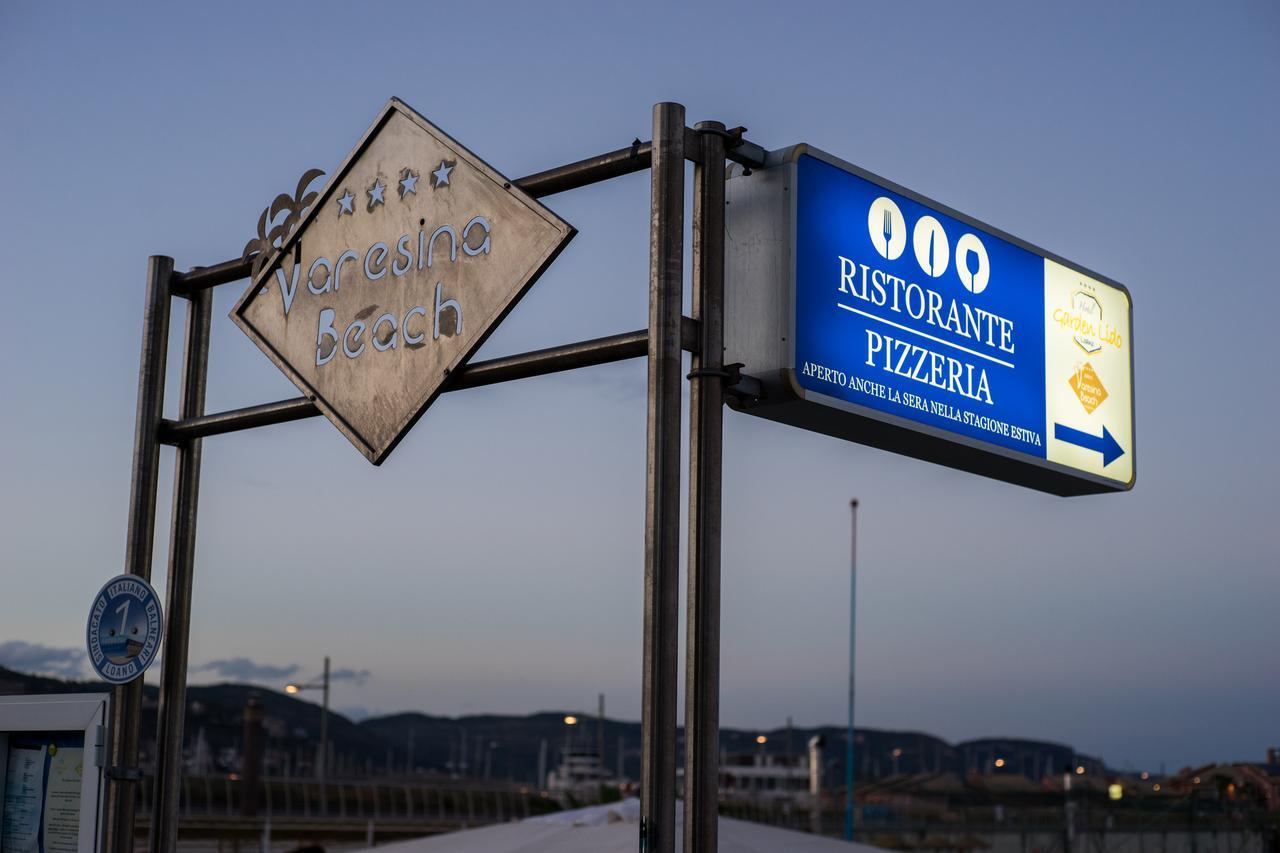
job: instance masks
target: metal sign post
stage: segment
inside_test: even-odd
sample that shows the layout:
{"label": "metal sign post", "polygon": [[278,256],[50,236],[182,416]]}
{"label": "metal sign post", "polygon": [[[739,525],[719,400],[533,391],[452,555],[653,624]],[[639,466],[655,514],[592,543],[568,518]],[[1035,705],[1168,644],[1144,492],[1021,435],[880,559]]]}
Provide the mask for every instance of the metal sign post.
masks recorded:
{"label": "metal sign post", "polygon": [[[163,399],[169,326],[171,258],[154,256],[149,260],[142,330],[142,341],[124,572],[150,580],[154,534]],[[109,711],[102,851],[106,853],[132,853],[136,784],[142,777],[137,768],[143,681],[139,679],[113,688]],[[165,659],[174,636],[171,630],[166,640]]]}
{"label": "metal sign post", "polygon": [[713,851],[717,849],[719,786],[719,695],[722,432],[724,385],[729,377],[723,366],[723,295],[724,289],[725,127],[716,121],[697,124],[702,149],[694,177],[693,280],[692,315],[699,325],[699,346],[690,363],[689,506],[686,657],[685,793],[684,851]]}
{"label": "metal sign post", "polygon": [[681,349],[680,332],[682,305],[685,122],[683,106],[662,103],[654,106],[651,178],[650,287],[648,366],[642,733],[640,851],[673,849],[675,818],[679,574]]}
{"label": "metal sign post", "polygon": [[851,843],[854,839],[855,825],[855,756],[856,746],[855,723],[856,654],[857,576],[857,517],[858,501],[854,498],[851,502],[850,585],[849,665],[847,711],[846,752],[846,780],[844,838]]}
{"label": "metal sign post", "polygon": [[[167,599],[171,636],[176,637],[166,645],[162,666],[160,698],[157,716],[157,773],[151,828],[151,850],[174,850],[177,843],[177,818],[181,780],[187,670],[201,459],[202,439],[195,436],[176,445],[176,457]],[[179,414],[182,419],[203,415],[204,411],[212,306],[212,290],[202,290],[188,298],[185,348]]]}
{"label": "metal sign post", "polygon": [[[377,142],[372,129],[323,192],[304,194],[316,172],[305,174],[294,199],[282,194],[262,216],[257,255],[176,273],[172,259],[155,255],[149,262],[125,570],[149,580],[154,533],[159,449],[163,443],[177,448],[167,608],[157,745],[157,779],[150,847],[156,853],[175,851],[202,438],[325,414],[377,465],[436,396],[442,393],[645,356],[649,358],[645,549],[645,607],[641,849],[669,853],[675,849],[676,713],[679,568],[681,351],[694,352],[691,426],[689,724],[687,771],[692,782],[686,852],[715,850],[718,713],[718,651],[722,386],[727,385],[721,354],[724,251],[724,159],[759,169],[764,151],[716,122],[689,129],[679,104],[657,104],[653,111],[653,143],[637,141],[625,148],[509,182],[396,100],[379,118],[406,117],[436,141],[391,145],[399,160],[400,204],[428,179],[407,158],[424,144],[450,147],[432,173],[435,189],[445,187],[464,160],[474,179],[490,181],[477,195],[538,210],[520,199],[540,198],[652,167],[650,328],[474,363],[467,358],[565,243],[571,230],[552,215],[541,218],[552,226],[550,238],[525,246],[532,264],[520,265],[520,252],[506,256],[507,287],[490,301],[480,329],[469,327],[437,284],[432,309],[454,311],[453,342],[434,361],[443,368],[430,383],[412,388],[389,423],[359,402],[344,406],[341,386],[322,375],[282,318],[262,309],[275,297],[287,316],[300,286],[319,296],[328,279],[299,272],[306,225],[318,216],[355,216],[354,202],[345,194],[353,180],[365,194],[364,214],[384,214],[390,187],[376,169],[365,175],[358,155]],[[301,397],[212,414],[204,414],[212,288],[251,277],[255,280],[235,310],[235,319],[305,392]],[[142,686],[140,678],[113,691],[102,853],[133,853]],[[189,300],[179,418],[167,421],[162,415],[171,296]],[[686,159],[695,162],[694,318],[682,317],[684,171]],[[371,314],[334,329],[332,347],[354,364],[362,341],[388,356],[391,323]],[[360,263],[368,279],[408,268],[378,248],[382,238],[374,236]],[[392,318],[405,345],[432,337],[424,325],[405,330],[405,317],[422,321],[413,306]],[[474,241],[459,233],[463,253],[482,252],[478,231]],[[306,315],[325,338],[324,305]],[[334,265],[333,291],[337,291],[341,257]]]}

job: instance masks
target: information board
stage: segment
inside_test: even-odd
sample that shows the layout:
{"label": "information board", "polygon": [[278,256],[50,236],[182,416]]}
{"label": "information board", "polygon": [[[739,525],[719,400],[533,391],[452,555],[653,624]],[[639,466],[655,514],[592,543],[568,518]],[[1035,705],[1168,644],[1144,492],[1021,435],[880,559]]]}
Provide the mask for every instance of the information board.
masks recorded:
{"label": "information board", "polygon": [[104,695],[0,696],[0,850],[4,853],[86,853],[95,849],[101,798],[101,750],[108,697]]}
{"label": "information board", "polygon": [[727,192],[726,362],[743,362],[745,373],[760,379],[764,391],[750,413],[1056,493],[1073,494],[1129,489],[1135,480],[1131,300],[1124,286],[806,145],[771,154],[767,169],[733,172]]}

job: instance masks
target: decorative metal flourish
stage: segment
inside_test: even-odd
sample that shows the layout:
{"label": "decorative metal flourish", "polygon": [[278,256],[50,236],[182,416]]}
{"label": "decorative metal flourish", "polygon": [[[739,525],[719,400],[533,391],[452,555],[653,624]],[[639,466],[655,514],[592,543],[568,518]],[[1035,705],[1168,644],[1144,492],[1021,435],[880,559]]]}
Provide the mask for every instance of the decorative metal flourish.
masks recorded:
{"label": "decorative metal flourish", "polygon": [[246,259],[255,254],[252,276],[256,277],[272,252],[282,246],[287,241],[318,196],[318,190],[309,190],[316,180],[326,175],[321,169],[310,169],[301,176],[293,196],[282,192],[261,214],[257,228],[257,236],[246,244],[241,259]]}

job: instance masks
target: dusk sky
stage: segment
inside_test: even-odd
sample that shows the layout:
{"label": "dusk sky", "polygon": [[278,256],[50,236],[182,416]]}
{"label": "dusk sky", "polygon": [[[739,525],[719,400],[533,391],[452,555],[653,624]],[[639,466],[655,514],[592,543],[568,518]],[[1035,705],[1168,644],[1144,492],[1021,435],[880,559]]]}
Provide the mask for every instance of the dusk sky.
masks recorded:
{"label": "dusk sky", "polygon": [[[146,256],[171,254],[180,270],[238,257],[265,206],[310,167],[335,170],[390,95],[400,97],[511,179],[648,138],[654,102],[683,102],[690,122],[719,119],[765,147],[812,144],[1127,284],[1133,295],[1138,478],[1132,493],[1062,499],[727,411],[725,421],[722,724],[746,728],[843,723],[847,687],[849,498],[861,499],[857,722],[861,726],[928,731],[951,740],[1007,734],[1065,742],[1123,769],[1262,758],[1280,739],[1280,547],[1275,338],[1280,181],[1280,11],[1275,3],[553,3],[474,4],[4,4],[0,9],[0,217],[4,322],[0,347],[0,663],[84,676],[84,623],[93,593],[122,570]],[[442,396],[382,467],[374,468],[322,417],[205,440],[190,660],[195,681],[248,678],[269,686],[318,674],[323,654],[354,676],[334,686],[336,708],[449,714],[591,708],[602,691],[611,717],[640,718],[645,431],[645,363],[636,361]],[[642,328],[647,321],[648,173],[545,199],[579,234],[481,351],[482,358]],[[294,397],[298,391],[226,317],[242,285],[217,290],[208,411]],[[172,452],[164,451],[155,583],[164,591]],[[175,414],[182,306],[174,314],[168,415]]]}

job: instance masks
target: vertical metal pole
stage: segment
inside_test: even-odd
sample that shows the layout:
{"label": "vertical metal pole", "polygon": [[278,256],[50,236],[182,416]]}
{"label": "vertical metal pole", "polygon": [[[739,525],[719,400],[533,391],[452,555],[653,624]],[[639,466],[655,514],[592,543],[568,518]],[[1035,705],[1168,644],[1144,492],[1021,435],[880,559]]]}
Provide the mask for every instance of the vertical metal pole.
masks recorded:
{"label": "vertical metal pole", "polygon": [[1075,829],[1074,822],[1074,807],[1071,796],[1071,773],[1069,768],[1063,774],[1064,810],[1064,853],[1073,853]]}
{"label": "vertical metal pole", "polygon": [[321,757],[318,766],[318,774],[323,793],[328,774],[329,749],[328,740],[328,714],[330,690],[330,658],[326,654],[324,658],[323,681],[323,694],[320,725]]}
{"label": "vertical metal pole", "polygon": [[[150,580],[154,533],[160,443],[158,437],[162,417],[169,324],[170,279],[173,269],[173,258],[154,256],[149,258],[143,322],[125,564],[125,571]],[[131,853],[133,848],[136,784],[143,681],[142,677],[112,689],[102,843],[102,853]]]}
{"label": "vertical metal pole", "polygon": [[604,752],[605,745],[604,736],[605,695],[602,693],[598,695],[598,708],[596,737],[597,755],[599,763],[600,774],[603,778],[605,765]]}
{"label": "vertical metal pole", "polygon": [[719,680],[723,374],[723,335],[725,156],[724,124],[704,121],[695,127],[700,131],[701,149],[694,175],[693,280],[692,314],[699,321],[700,347],[692,359],[690,398],[689,521],[686,652],[685,793],[684,852],[689,853],[715,853],[718,842]]}
{"label": "vertical metal pole", "polygon": [[[181,779],[189,637],[202,446],[202,439],[194,438],[177,445],[175,471],[166,613],[167,620],[157,721],[157,765],[150,845],[151,853],[173,853],[177,846],[177,824]],[[184,361],[179,409],[181,419],[204,414],[213,291],[207,289],[191,294],[188,304]]]}
{"label": "vertical metal pole", "polygon": [[856,617],[857,515],[858,500],[854,499],[851,503],[852,521],[851,544],[851,585],[850,608],[848,704],[848,716],[846,740],[846,782],[845,823],[844,836],[847,841],[854,841],[855,817],[854,786],[855,782],[855,730],[854,726],[855,686]]}
{"label": "vertical metal pole", "polygon": [[675,814],[680,526],[680,434],[682,371],[681,327],[682,307],[685,111],[680,104],[660,103],[653,107],[651,184],[650,295],[648,355],[646,501],[645,551],[640,850],[644,853],[673,853],[675,846]]}

